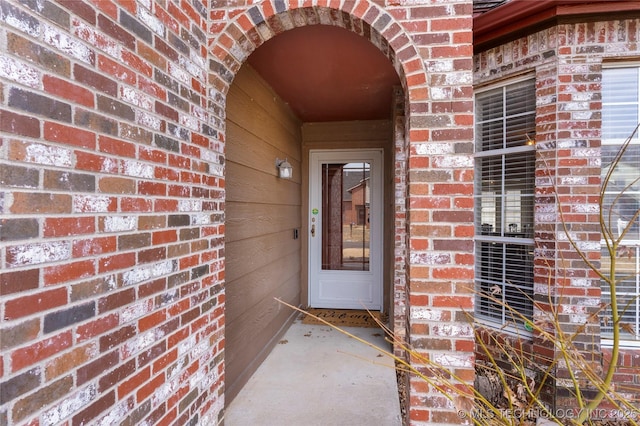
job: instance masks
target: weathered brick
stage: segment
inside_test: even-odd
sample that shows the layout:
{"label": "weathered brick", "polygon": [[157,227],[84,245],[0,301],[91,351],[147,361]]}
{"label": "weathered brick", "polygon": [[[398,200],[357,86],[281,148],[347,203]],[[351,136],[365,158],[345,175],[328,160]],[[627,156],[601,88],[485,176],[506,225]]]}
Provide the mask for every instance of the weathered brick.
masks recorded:
{"label": "weathered brick", "polygon": [[123,343],[128,339],[132,337],[136,334],[135,326],[125,326],[108,334],[99,338],[100,345],[100,351],[103,352]]}
{"label": "weathered brick", "polygon": [[7,36],[7,50],[12,53],[21,58],[29,60],[44,69],[62,76],[67,77],[71,76],[71,61],[60,54],[48,49],[44,46],[35,43],[14,33],[9,33]]}
{"label": "weathered brick", "polygon": [[129,106],[125,104],[114,99],[99,95],[98,94],[97,101],[97,106],[100,111],[113,115],[121,119],[130,121],[134,121],[135,117],[135,111]]}
{"label": "weathered brick", "polygon": [[108,35],[118,41],[129,49],[131,50],[135,50],[135,36],[127,31],[115,22],[112,21],[104,15],[99,15],[97,23],[98,28],[105,32]]}
{"label": "weathered brick", "polygon": [[0,275],[0,294],[7,296],[13,293],[35,289],[39,287],[40,269],[28,269],[30,270],[10,271],[11,270],[5,271]]}
{"label": "weathered brick", "polygon": [[87,260],[81,261],[46,267],[45,266],[43,273],[43,280],[46,285],[52,285],[89,277],[95,275],[95,262],[91,260]]}
{"label": "weathered brick", "polygon": [[128,377],[135,373],[136,369],[136,364],[134,359],[131,359],[123,364],[119,365],[115,368],[109,372],[101,376],[98,382],[98,390],[102,392],[116,385],[121,382],[125,381]]}
{"label": "weathered brick", "polygon": [[73,378],[69,375],[41,388],[37,391],[18,401],[14,404],[12,411],[12,417],[14,421],[18,421],[22,420],[33,413],[38,411],[44,406],[50,405],[60,398],[61,395],[65,395],[69,393],[73,386]]}
{"label": "weathered brick", "polygon": [[118,364],[119,360],[118,351],[115,350],[100,357],[78,368],[77,373],[77,380],[79,386],[89,381],[103,373],[112,367]]}
{"label": "weathered brick", "polygon": [[117,97],[117,82],[107,77],[89,69],[79,64],[75,64],[73,68],[73,73],[76,80],[77,81],[106,94],[113,97]]}
{"label": "weathered brick", "polygon": [[143,40],[149,44],[152,44],[153,38],[151,31],[142,23],[130,15],[123,11],[120,14],[120,22],[124,28],[128,29],[134,33],[138,38]]}
{"label": "weathered brick", "polygon": [[10,208],[11,213],[21,214],[28,213],[32,214],[37,213],[44,214],[67,213],[71,213],[71,203],[72,199],[70,195],[32,192],[27,193],[23,192],[15,192],[13,199],[13,203]]}
{"label": "weathered brick", "polygon": [[154,137],[154,142],[155,146],[159,147],[159,148],[175,152],[180,152],[180,143],[176,140],[160,134],[156,134]]}
{"label": "weathered brick", "polygon": [[142,404],[136,405],[136,408],[130,411],[127,417],[121,422],[121,426],[134,426],[140,424],[145,417],[148,416],[151,411],[151,400],[145,400]]}
{"label": "weathered brick", "polygon": [[96,189],[95,176],[88,174],[73,173],[68,171],[46,170],[44,173],[44,188],[49,190],[81,192],[95,192]]}
{"label": "weathered brick", "polygon": [[67,327],[76,323],[81,322],[92,317],[96,314],[95,302],[89,302],[82,305],[78,305],[64,310],[60,310],[46,314],[44,318],[44,323],[43,332],[48,333]]}
{"label": "weathered brick", "polygon": [[31,116],[21,115],[11,111],[0,109],[0,129],[4,132],[23,136],[36,138],[40,137],[40,129],[39,120]]}
{"label": "weathered brick", "polygon": [[96,229],[95,226],[95,219],[91,217],[55,217],[53,218],[45,218],[44,221],[43,231],[44,237],[58,237],[74,235],[80,235],[94,233]]}
{"label": "weathered brick", "polygon": [[40,94],[20,89],[15,87],[10,89],[8,101],[9,106],[20,109],[27,112],[57,120],[67,122],[71,122],[71,105],[61,102]]}
{"label": "weathered brick", "polygon": [[38,387],[41,381],[41,372],[39,368],[35,368],[24,372],[5,381],[0,384],[0,404],[4,405],[10,401]]}
{"label": "weathered brick", "polygon": [[53,288],[55,289],[46,290],[33,294],[11,299],[5,302],[4,319],[11,320],[42,311],[65,305],[67,302],[67,291],[63,288]]}
{"label": "weathered brick", "polygon": [[38,219],[7,219],[0,221],[0,241],[7,241],[20,240],[38,237],[40,229]]}
{"label": "weathered brick", "polygon": [[86,127],[98,133],[103,133],[115,136],[118,134],[118,124],[117,120],[96,113],[91,111],[76,108],[73,121],[75,125]]}
{"label": "weathered brick", "polygon": [[185,214],[181,215],[176,214],[174,215],[169,215],[168,220],[168,226],[172,227],[189,226],[191,223],[190,216]]}
{"label": "weathered brick", "polygon": [[121,250],[138,249],[150,246],[151,242],[151,233],[139,233],[137,234],[123,235],[118,237],[118,248]]}
{"label": "weathered brick", "polygon": [[103,313],[120,307],[129,304],[135,300],[135,291],[132,287],[128,289],[124,289],[116,293],[109,294],[105,297],[99,299],[98,304],[98,312]]}
{"label": "weathered brick", "polygon": [[48,382],[83,365],[90,361],[95,356],[95,348],[93,344],[86,344],[88,345],[76,346],[71,350],[63,353],[46,363],[45,368],[45,377]]}
{"label": "weathered brick", "polygon": [[115,391],[112,391],[105,394],[79,413],[73,416],[72,423],[73,426],[79,426],[87,424],[101,413],[113,406],[116,402]]}
{"label": "weathered brick", "polygon": [[8,349],[22,345],[30,341],[35,340],[40,333],[41,330],[40,319],[30,319],[21,323],[3,326],[0,330],[2,337],[0,340],[0,350],[4,351]]}
{"label": "weathered brick", "polygon": [[70,332],[65,332],[37,342],[29,346],[16,349],[11,353],[12,371],[15,372],[41,361],[53,355],[71,347],[72,343],[72,337]]}

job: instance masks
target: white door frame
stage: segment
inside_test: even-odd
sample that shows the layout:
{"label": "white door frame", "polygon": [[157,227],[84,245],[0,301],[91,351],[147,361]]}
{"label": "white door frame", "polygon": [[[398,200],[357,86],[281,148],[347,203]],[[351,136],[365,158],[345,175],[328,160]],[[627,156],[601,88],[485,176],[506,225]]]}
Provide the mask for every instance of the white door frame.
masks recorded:
{"label": "white door frame", "polygon": [[[309,268],[308,283],[310,307],[344,309],[361,309],[382,310],[383,280],[383,149],[351,149],[349,150],[309,150],[309,210],[307,215],[309,234]],[[370,212],[369,271],[322,270],[322,211],[322,163],[367,162],[371,164],[370,183]]]}

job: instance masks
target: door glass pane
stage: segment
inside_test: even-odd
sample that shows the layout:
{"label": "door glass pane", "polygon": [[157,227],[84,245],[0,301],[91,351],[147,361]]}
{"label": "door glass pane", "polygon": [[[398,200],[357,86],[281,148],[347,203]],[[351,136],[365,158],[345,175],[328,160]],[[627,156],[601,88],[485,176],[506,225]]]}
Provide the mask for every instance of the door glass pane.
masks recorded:
{"label": "door glass pane", "polygon": [[370,217],[370,163],[333,163],[322,165],[322,270],[346,270],[369,271]]}

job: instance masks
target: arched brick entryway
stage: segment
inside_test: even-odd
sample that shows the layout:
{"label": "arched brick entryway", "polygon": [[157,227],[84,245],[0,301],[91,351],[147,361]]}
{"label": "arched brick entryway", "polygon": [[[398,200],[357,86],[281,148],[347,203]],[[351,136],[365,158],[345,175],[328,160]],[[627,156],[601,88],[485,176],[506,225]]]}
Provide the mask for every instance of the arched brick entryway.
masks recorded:
{"label": "arched brick entryway", "polygon": [[[287,30],[306,25],[331,25],[343,27],[369,39],[391,61],[399,75],[405,95],[403,125],[396,127],[403,137],[398,137],[395,149],[395,190],[394,331],[416,349],[455,371],[458,376],[473,381],[472,363],[474,340],[468,326],[457,326],[466,319],[463,312],[472,307],[473,249],[467,242],[473,235],[472,89],[471,84],[470,4],[435,8],[398,8],[389,10],[367,1],[349,2],[340,9],[338,4],[300,5],[296,2],[266,2],[225,12],[212,26],[213,33],[210,44],[210,110],[215,113],[215,122],[220,131],[220,142],[225,140],[224,128],[226,96],[237,72],[252,52],[267,40]],[[412,384],[413,406],[409,415],[416,421],[457,422],[452,405],[418,381]],[[447,32],[449,42],[457,38],[460,46],[435,45],[439,38],[432,34],[416,34],[418,28],[426,28],[438,17],[433,14],[444,14],[439,33]],[[434,401],[433,408],[420,401]],[[460,19],[451,19],[458,12]],[[233,15],[232,21],[223,22]]]}

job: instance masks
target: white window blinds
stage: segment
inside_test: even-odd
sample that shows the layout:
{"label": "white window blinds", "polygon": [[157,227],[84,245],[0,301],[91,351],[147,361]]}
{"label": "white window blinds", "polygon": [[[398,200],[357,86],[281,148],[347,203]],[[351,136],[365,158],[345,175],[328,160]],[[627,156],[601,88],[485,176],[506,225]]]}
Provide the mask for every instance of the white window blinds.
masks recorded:
{"label": "white window blinds", "polygon": [[476,95],[476,191],[475,195],[476,249],[476,316],[498,326],[523,327],[527,320],[531,320],[533,312],[533,223],[535,176],[535,80],[527,80],[484,91]]}
{"label": "white window blinds", "polygon": [[[633,345],[640,344],[640,227],[635,216],[640,206],[640,146],[637,133],[616,165],[615,158],[625,140],[630,137],[639,122],[640,100],[640,67],[636,66],[604,68],[602,83],[602,180],[611,172],[603,204],[603,213],[605,222],[612,232],[614,238],[622,238],[615,260],[617,284],[617,303],[622,325],[622,339]],[[601,317],[602,335],[605,340],[612,335],[611,310],[611,293],[609,288],[603,281],[602,292],[602,301],[605,308]],[[603,240],[602,249],[601,271],[607,275],[612,262]]]}

